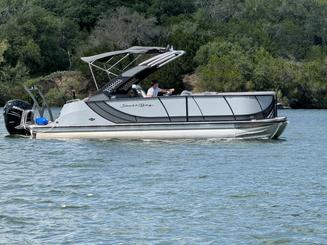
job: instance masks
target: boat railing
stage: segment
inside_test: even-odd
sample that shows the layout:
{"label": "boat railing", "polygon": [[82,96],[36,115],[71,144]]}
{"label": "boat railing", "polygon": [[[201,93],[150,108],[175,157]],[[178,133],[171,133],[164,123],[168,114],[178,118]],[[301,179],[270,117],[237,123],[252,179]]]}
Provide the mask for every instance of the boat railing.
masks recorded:
{"label": "boat railing", "polygon": [[[45,97],[39,88],[36,86],[35,85],[30,88],[29,88],[24,85],[23,86],[24,88],[29,95],[33,101],[33,102],[32,110],[35,117],[37,112],[39,115],[37,116],[43,117],[46,110],[48,112],[50,119],[50,121],[54,121],[54,119],[52,111],[48,104],[46,99]],[[39,103],[37,99],[38,98],[40,98],[41,102]]]}
{"label": "boat railing", "polygon": [[33,110],[23,110],[22,113],[20,125],[19,127],[24,129],[27,130],[27,125],[30,124],[32,124],[30,123],[32,122],[28,123],[28,118],[29,114],[31,119],[33,115]]}

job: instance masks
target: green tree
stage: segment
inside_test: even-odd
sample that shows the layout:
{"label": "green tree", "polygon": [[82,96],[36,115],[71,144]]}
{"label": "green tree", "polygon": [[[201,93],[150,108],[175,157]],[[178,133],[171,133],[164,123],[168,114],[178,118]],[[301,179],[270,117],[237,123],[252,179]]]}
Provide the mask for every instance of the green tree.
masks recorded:
{"label": "green tree", "polygon": [[156,18],[146,18],[144,15],[130,9],[123,7],[110,14],[110,15],[99,20],[96,26],[90,35],[89,46],[97,46],[114,47],[120,49],[124,49],[129,47],[133,45],[150,45],[153,41],[159,34],[159,30],[156,24]]}
{"label": "green tree", "polygon": [[114,12],[117,8],[124,7],[132,8],[141,12],[144,12],[148,8],[151,1],[149,0],[96,0],[98,1],[90,0],[71,0],[67,1],[61,0],[35,0],[35,4],[44,8],[52,12],[59,16],[68,18],[78,24],[81,30],[92,31],[95,26],[99,20],[104,15],[111,11]]}
{"label": "green tree", "polygon": [[46,73],[58,70],[66,69],[69,65],[69,58],[66,52],[73,49],[77,28],[71,21],[64,19],[59,19],[47,11],[39,7],[30,7],[21,13],[9,19],[8,22],[0,27],[1,32],[9,42],[10,46],[5,55],[8,63],[14,66],[18,62],[22,62],[30,69],[31,73]]}
{"label": "green tree", "polygon": [[195,1],[193,0],[184,1],[168,0],[163,1],[159,0],[153,0],[150,8],[149,9],[149,14],[155,16],[158,20],[161,23],[165,21],[167,17],[176,16],[183,14],[190,14],[194,12],[195,10]]}
{"label": "green tree", "polygon": [[7,65],[4,58],[4,54],[9,47],[9,44],[5,41],[0,41],[0,104],[4,104],[10,97],[13,94],[20,89],[17,90],[17,88],[26,78],[28,74],[28,71],[26,67],[20,62],[17,63],[14,67]]}
{"label": "green tree", "polygon": [[199,78],[197,90],[205,91],[215,91],[219,92],[228,91],[242,91],[246,90],[248,81],[251,77],[251,63],[249,57],[243,49],[239,45],[223,41],[214,41],[216,42],[211,42],[201,47],[198,52],[195,58],[196,61],[199,65],[197,71]]}

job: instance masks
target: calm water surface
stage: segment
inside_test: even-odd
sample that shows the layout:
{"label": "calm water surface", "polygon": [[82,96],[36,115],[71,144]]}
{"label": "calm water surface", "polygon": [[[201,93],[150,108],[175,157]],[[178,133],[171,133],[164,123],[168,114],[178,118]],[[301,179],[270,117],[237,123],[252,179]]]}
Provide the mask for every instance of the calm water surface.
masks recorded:
{"label": "calm water surface", "polygon": [[281,140],[257,141],[214,141],[210,140],[194,141],[175,141],[61,140],[35,140],[7,137],[1,116],[0,125],[0,244],[327,244],[327,110],[285,110],[280,113],[288,116],[290,123]]}

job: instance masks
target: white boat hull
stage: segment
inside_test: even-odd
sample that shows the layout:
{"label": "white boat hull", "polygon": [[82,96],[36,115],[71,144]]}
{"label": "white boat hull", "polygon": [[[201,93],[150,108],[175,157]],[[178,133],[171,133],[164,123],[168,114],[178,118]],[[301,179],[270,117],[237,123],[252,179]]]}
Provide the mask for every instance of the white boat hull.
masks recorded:
{"label": "white boat hull", "polygon": [[278,138],[284,130],[287,124],[286,118],[275,118],[273,119],[256,120],[250,122],[246,121],[242,122],[196,123],[155,124],[144,124],[138,125],[132,124],[108,126],[91,126],[87,127],[83,126],[66,127],[46,126],[41,126],[33,125],[29,127],[32,137],[38,139],[86,138],[90,139],[94,138],[99,139],[202,139],[207,138],[230,139],[263,139]]}

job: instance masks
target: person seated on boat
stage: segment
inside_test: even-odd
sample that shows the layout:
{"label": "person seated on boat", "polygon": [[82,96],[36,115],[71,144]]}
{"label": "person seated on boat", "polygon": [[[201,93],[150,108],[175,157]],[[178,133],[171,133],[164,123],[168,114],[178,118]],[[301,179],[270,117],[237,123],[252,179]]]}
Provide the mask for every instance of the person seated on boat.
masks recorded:
{"label": "person seated on boat", "polygon": [[157,97],[160,91],[160,93],[171,93],[175,91],[175,89],[173,88],[169,89],[165,89],[159,88],[159,84],[157,80],[153,80],[151,83],[151,87],[148,89],[146,97]]}

